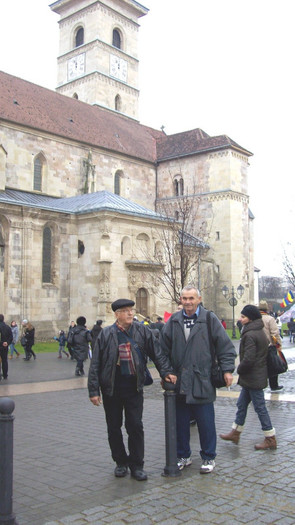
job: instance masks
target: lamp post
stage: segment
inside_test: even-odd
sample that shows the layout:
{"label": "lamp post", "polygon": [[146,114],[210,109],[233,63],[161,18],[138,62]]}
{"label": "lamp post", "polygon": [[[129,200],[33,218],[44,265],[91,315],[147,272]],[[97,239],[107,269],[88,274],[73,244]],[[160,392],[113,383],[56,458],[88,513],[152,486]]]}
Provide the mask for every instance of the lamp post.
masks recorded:
{"label": "lamp post", "polygon": [[238,303],[238,298],[239,300],[242,296],[244,292],[244,287],[240,284],[235,291],[233,285],[230,292],[229,288],[225,285],[222,289],[222,293],[226,300],[227,298],[229,303],[232,308],[233,325],[232,328],[232,338],[236,338],[235,317],[235,310],[234,312],[235,307]]}

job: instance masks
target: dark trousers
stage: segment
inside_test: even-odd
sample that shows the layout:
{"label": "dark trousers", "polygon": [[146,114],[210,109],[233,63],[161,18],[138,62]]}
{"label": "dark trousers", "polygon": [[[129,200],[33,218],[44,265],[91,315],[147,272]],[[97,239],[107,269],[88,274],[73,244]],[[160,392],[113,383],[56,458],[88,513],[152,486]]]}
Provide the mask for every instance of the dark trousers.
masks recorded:
{"label": "dark trousers", "polygon": [[[7,358],[8,354],[8,346],[6,347],[2,347],[1,345],[0,350],[0,354],[2,366],[3,376],[5,378],[7,378],[8,372],[8,362]],[[0,365],[0,373],[1,371],[1,363]]]}
{"label": "dark trousers", "polygon": [[269,378],[269,385],[271,389],[272,390],[273,390],[277,389],[278,385],[278,375],[274,376]]}
{"label": "dark trousers", "polygon": [[[113,460],[119,465],[129,465],[131,469],[137,467],[142,467],[144,463],[144,435],[142,419],[143,409],[143,392],[136,391],[136,379],[132,377],[129,387],[117,387],[114,392],[113,396],[103,395],[103,403],[104,407],[108,433],[108,438]],[[129,457],[126,451],[121,430],[123,422],[123,411],[125,418],[125,426],[128,436],[128,441]]]}
{"label": "dark trousers", "polygon": [[25,354],[27,359],[30,359],[33,354],[34,358],[36,357],[36,356],[32,348],[33,345],[27,343],[25,347],[24,346]]}

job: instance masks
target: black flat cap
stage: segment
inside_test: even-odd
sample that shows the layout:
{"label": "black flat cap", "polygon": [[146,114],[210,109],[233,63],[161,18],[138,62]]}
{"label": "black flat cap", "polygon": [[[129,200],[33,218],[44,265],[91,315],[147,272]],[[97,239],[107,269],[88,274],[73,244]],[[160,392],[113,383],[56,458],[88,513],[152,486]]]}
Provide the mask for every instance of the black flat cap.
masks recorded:
{"label": "black flat cap", "polygon": [[133,307],[135,304],[135,302],[131,300],[127,299],[118,299],[112,303],[111,307],[114,312],[119,309],[126,307]]}

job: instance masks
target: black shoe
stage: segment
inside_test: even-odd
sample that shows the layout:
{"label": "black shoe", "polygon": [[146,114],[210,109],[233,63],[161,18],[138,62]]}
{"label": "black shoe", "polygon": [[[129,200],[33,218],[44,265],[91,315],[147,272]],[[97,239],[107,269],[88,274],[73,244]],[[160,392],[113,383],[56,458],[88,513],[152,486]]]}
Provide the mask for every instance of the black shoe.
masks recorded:
{"label": "black shoe", "polygon": [[80,370],[80,375],[83,376],[85,375],[85,371],[84,370]]}
{"label": "black shoe", "polygon": [[196,419],[191,419],[190,422],[191,427],[192,426],[196,425],[197,422]]}
{"label": "black shoe", "polygon": [[278,386],[272,389],[271,390],[272,393],[278,392],[284,389],[284,387],[282,386]]}
{"label": "black shoe", "polygon": [[75,374],[75,376],[80,376],[80,372],[78,371],[76,371]]}
{"label": "black shoe", "polygon": [[29,361],[29,358],[23,358],[24,361]]}
{"label": "black shoe", "polygon": [[131,476],[138,481],[142,481],[147,480],[148,477],[145,471],[141,468],[133,468],[135,469],[130,469],[131,471]]}
{"label": "black shoe", "polygon": [[125,465],[117,465],[114,471],[115,478],[116,477],[117,477],[121,478],[126,476],[128,472],[128,467]]}

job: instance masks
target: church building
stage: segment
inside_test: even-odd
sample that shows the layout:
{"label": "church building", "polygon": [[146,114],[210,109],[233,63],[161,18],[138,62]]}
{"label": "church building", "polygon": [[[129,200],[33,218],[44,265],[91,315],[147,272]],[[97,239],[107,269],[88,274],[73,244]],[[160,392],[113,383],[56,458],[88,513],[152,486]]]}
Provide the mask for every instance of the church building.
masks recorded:
{"label": "church building", "polygon": [[231,319],[231,308],[220,291],[224,285],[244,287],[243,303],[252,302],[254,297],[253,217],[250,211],[247,181],[248,161],[252,153],[225,135],[212,137],[199,128],[169,136],[138,121],[139,82],[138,77],[138,35],[140,18],[148,13],[147,9],[135,0],[58,0],[49,7],[59,15],[60,43],[58,62],[58,79],[56,92],[2,72],[0,79],[0,311],[4,313],[6,321],[28,319],[35,325],[37,338],[48,338],[81,315],[85,315],[89,328],[99,318],[108,323],[114,321],[110,304],[118,297],[128,297],[135,301],[137,315],[155,317],[176,309],[176,304],[166,296],[159,282],[159,276],[163,269],[154,255],[165,248],[161,243],[161,232],[165,226],[162,210],[167,206],[178,220],[178,204],[187,198],[192,204],[194,222],[199,226],[194,245],[199,254],[199,264],[191,276],[201,289],[204,305],[221,317]]}

